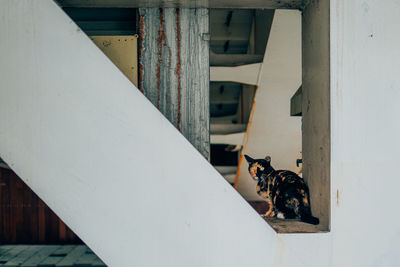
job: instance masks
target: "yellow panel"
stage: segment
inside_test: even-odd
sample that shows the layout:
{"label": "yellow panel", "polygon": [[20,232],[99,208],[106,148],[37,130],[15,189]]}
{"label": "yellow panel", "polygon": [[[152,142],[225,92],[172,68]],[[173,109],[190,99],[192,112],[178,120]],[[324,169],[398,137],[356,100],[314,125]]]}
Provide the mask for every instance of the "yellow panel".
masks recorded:
{"label": "yellow panel", "polygon": [[138,35],[125,35],[123,36],[92,36],[90,37],[93,41],[110,59],[121,71],[137,88],[138,84],[138,72],[137,43]]}

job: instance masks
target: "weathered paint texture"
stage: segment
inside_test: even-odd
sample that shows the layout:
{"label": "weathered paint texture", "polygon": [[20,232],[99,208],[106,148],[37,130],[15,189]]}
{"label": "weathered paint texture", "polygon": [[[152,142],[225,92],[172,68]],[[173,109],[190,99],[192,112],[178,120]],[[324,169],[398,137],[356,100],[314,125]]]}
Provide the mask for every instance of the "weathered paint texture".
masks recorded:
{"label": "weathered paint texture", "polygon": [[145,95],[192,144],[208,159],[209,153],[209,43],[207,37],[209,33],[209,9],[145,8],[141,8],[139,12],[139,31],[141,39],[139,45],[139,68],[140,72],[139,83],[140,89]]}

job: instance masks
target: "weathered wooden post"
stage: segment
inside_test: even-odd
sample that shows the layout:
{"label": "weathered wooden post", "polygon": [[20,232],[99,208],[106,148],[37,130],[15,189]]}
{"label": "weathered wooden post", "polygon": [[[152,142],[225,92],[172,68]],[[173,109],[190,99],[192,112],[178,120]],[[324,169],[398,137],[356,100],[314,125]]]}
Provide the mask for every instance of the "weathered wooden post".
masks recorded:
{"label": "weathered wooden post", "polygon": [[205,157],[209,157],[209,46],[209,10],[202,8],[193,9],[185,8],[139,8],[140,41],[139,46],[139,88],[145,95]]}

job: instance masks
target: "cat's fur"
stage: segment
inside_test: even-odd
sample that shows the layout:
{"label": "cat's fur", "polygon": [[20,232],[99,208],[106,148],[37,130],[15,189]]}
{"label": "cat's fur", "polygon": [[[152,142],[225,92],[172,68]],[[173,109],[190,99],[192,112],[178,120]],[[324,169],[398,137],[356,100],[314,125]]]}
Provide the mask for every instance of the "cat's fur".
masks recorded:
{"label": "cat's fur", "polygon": [[265,198],[269,205],[269,209],[265,215],[271,217],[277,217],[283,219],[299,219],[304,222],[312,224],[319,224],[319,219],[312,216],[311,211],[309,192],[308,187],[303,179],[293,172],[286,170],[275,170],[271,165],[271,159],[268,155],[265,159],[254,159],[245,154],[245,157],[249,164],[249,172],[253,179],[257,180],[257,192],[261,197]]}

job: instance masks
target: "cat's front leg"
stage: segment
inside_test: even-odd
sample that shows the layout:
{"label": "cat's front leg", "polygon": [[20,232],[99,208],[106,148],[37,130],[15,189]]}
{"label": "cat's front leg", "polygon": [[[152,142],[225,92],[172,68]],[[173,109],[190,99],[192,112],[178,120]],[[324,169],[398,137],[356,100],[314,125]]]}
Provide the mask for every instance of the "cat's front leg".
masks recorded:
{"label": "cat's front leg", "polygon": [[268,209],[264,216],[267,217],[274,217],[275,215],[274,206],[271,198],[267,198],[266,202],[268,203]]}

